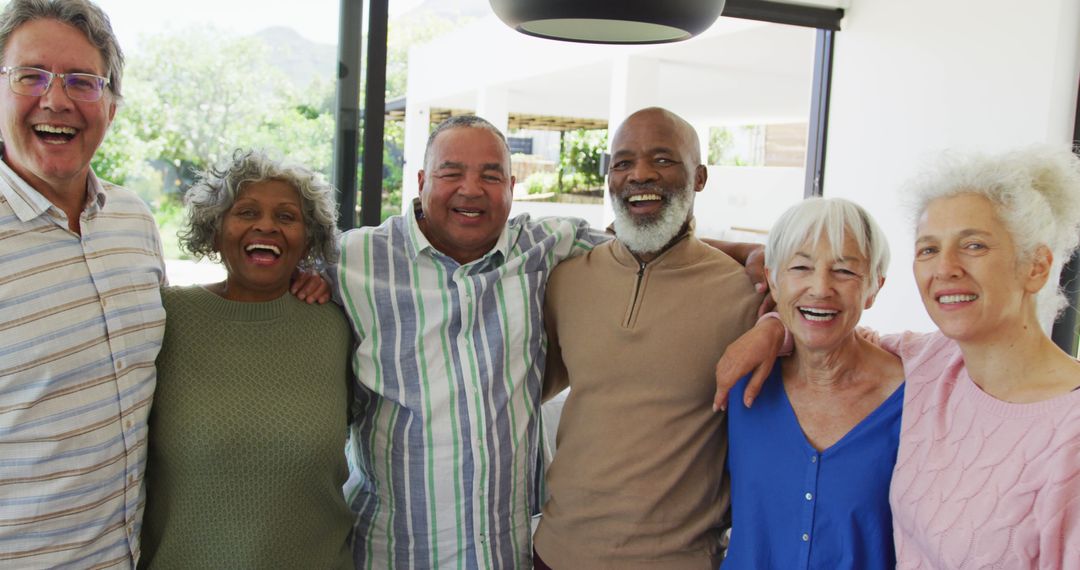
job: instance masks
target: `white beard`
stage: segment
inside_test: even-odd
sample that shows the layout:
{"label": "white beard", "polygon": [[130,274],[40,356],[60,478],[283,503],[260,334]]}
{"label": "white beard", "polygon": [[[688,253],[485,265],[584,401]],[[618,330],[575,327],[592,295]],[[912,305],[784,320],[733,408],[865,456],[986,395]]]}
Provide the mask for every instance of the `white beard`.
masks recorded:
{"label": "white beard", "polygon": [[680,191],[659,193],[668,197],[668,201],[663,208],[656,219],[639,224],[635,223],[627,205],[620,199],[613,196],[612,202],[615,216],[614,223],[616,238],[634,253],[647,254],[658,252],[676,237],[688,219],[693,205],[694,191],[688,188]]}

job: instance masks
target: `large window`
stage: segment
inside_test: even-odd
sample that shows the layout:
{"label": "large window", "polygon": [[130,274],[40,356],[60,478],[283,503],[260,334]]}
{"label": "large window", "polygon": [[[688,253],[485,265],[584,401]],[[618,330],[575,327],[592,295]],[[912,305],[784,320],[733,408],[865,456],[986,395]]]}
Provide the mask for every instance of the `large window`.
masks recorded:
{"label": "large window", "polygon": [[135,191],[153,207],[163,237],[170,281],[175,284],[220,280],[224,273],[218,265],[187,260],[176,244],[176,233],[182,217],[180,199],[196,173],[229,156],[235,148],[259,147],[301,162],[329,175],[332,158],[339,0],[308,0],[301,9],[289,0],[191,0],[170,6],[142,0],[97,0],[112,22],[127,59],[123,87],[124,101],[93,164],[98,175]]}
{"label": "large window", "polygon": [[[454,113],[477,113],[504,129],[514,143],[515,213],[578,216],[600,227],[610,222],[602,170],[610,129],[633,110],[650,105],[666,106],[688,119],[697,129],[710,167],[709,185],[697,199],[698,229],[702,235],[744,240],[760,240],[778,212],[803,196],[805,185],[816,33],[814,29],[723,17],[710,30],[687,42],[654,46],[600,46],[539,40],[513,32],[494,17],[486,0],[391,0],[387,52],[386,121],[382,162],[382,218],[404,211],[417,192],[415,180],[431,125]],[[180,284],[218,279],[224,274],[216,265],[185,260],[174,239],[182,216],[179,199],[197,172],[228,156],[234,148],[261,147],[302,162],[332,178],[340,0],[311,0],[300,6],[288,0],[193,0],[167,10],[143,0],[101,0],[128,56],[123,105],[93,165],[99,175],[137,191],[155,210],[165,241],[171,282]]]}
{"label": "large window", "polygon": [[[486,0],[462,0],[453,4],[462,19],[450,31],[407,46],[390,39],[390,54],[408,49],[408,79],[403,100],[395,101],[404,129],[403,203],[416,196],[415,179],[429,126],[454,113],[476,113],[492,121],[511,137],[516,185],[513,213],[579,216],[600,227],[612,221],[610,211],[604,204],[604,180],[600,169],[610,130],[630,112],[657,104],[679,113],[696,127],[711,171],[708,187],[695,199],[699,231],[702,235],[753,241],[760,240],[779,212],[804,196],[814,70],[816,29],[722,17],[710,30],[687,42],[650,46],[608,46],[558,42],[525,36],[508,29],[491,13]],[[416,17],[437,4],[428,2],[399,13]]]}

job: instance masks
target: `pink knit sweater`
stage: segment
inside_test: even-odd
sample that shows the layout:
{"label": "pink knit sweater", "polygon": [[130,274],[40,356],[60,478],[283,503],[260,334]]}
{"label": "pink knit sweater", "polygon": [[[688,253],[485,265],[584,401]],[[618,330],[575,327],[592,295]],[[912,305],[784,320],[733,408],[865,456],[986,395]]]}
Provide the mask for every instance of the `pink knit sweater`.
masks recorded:
{"label": "pink knit sweater", "polygon": [[1026,405],[999,401],[980,390],[968,375],[959,346],[939,333],[925,334],[906,333],[885,338],[881,344],[902,357],[907,380],[899,450],[890,493],[898,568],[947,569],[1080,569],[1080,390],[1050,400]]}

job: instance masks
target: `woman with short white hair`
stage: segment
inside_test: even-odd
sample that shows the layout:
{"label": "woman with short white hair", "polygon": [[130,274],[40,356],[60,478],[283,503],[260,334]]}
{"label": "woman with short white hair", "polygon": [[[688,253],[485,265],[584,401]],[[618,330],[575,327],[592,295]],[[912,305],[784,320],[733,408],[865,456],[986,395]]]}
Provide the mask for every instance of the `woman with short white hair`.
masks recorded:
{"label": "woman with short white hair", "polygon": [[[794,340],[794,353],[778,360],[753,410],[735,406],[728,412],[729,464],[733,524],[730,547],[722,568],[820,568],[883,569],[895,566],[888,493],[889,479],[896,456],[903,392],[903,371],[898,358],[854,334],[863,310],[870,307],[883,281],[889,257],[888,246],[879,227],[862,208],[846,200],[814,198],[786,210],[771,230],[766,251],[766,272],[779,316]],[[732,391],[739,397],[746,382],[744,378]]]}

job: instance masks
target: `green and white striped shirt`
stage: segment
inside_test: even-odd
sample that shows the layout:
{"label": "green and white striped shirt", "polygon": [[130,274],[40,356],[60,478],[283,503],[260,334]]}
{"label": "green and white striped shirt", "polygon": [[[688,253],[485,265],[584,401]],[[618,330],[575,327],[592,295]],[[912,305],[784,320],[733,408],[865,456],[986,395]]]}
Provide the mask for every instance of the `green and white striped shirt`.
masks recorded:
{"label": "green and white striped shirt", "polygon": [[526,214],[510,220],[491,252],[464,266],[435,249],[423,235],[413,215],[394,217],[379,227],[353,230],[343,236],[336,286],[359,343],[352,362],[357,381],[349,454],[351,474],[345,493],[358,516],[354,545],[357,568],[514,568],[531,566],[531,514],[538,511],[537,468],[540,426],[539,403],[546,343],[542,320],[543,297],[548,274],[558,262],[610,238],[578,219],[532,219]]}

